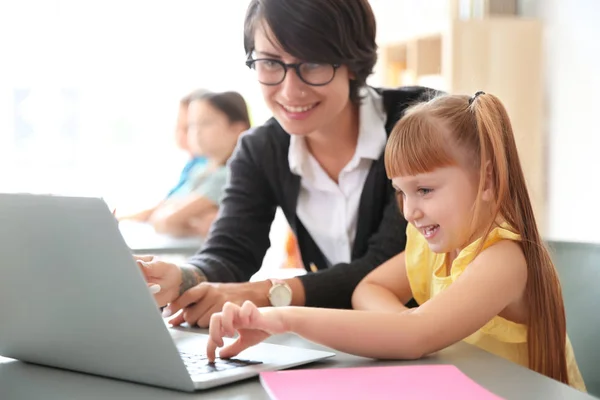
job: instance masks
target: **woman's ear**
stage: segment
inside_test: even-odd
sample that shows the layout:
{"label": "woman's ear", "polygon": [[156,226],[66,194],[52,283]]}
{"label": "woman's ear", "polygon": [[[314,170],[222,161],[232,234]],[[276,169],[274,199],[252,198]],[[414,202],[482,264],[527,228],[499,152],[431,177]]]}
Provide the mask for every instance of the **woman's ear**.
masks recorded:
{"label": "woman's ear", "polygon": [[495,198],[495,192],[496,192],[494,183],[492,167],[491,162],[488,161],[486,164],[484,188],[482,194],[482,200],[488,202],[492,202]]}
{"label": "woman's ear", "polygon": [[348,72],[348,76],[349,80],[356,80],[356,76],[355,72],[351,71],[349,67],[347,70]]}

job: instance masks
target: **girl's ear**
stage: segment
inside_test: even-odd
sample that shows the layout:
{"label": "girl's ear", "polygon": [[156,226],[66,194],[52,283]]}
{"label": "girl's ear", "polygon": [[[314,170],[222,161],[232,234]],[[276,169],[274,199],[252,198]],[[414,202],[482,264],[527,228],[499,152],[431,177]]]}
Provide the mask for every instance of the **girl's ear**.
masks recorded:
{"label": "girl's ear", "polygon": [[495,188],[493,176],[492,171],[492,166],[489,160],[486,164],[486,168],[484,188],[482,195],[482,201],[489,202],[494,201],[495,197]]}

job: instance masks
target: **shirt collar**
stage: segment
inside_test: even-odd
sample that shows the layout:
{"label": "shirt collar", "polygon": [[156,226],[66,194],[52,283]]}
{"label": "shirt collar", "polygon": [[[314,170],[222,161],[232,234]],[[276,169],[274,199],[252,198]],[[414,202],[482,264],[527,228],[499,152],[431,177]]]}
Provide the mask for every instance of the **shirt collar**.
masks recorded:
{"label": "shirt collar", "polygon": [[288,153],[288,160],[290,169],[293,174],[300,176],[302,176],[303,167],[306,163],[308,155],[308,152],[304,138],[300,136],[295,135],[291,135],[290,142]]}
{"label": "shirt collar", "polygon": [[362,102],[359,111],[359,132],[356,152],[355,157],[374,160],[379,159],[387,141],[387,134],[385,128],[386,114],[383,105],[383,101],[380,94],[370,87],[364,87],[361,91]]}

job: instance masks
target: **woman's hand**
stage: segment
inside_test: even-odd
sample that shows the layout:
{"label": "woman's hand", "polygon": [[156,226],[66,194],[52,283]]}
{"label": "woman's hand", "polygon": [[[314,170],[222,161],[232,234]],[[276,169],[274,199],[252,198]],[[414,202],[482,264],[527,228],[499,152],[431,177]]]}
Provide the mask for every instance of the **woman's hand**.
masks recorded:
{"label": "woman's hand", "polygon": [[152,293],[153,293],[158,306],[162,307],[176,299],[179,295],[182,283],[182,270],[175,264],[162,261],[155,257],[151,256],[134,256],[135,261],[140,268]]}
{"label": "woman's hand", "polygon": [[[244,350],[263,341],[272,335],[286,333],[289,329],[283,318],[286,308],[257,308],[254,303],[246,300],[241,307],[229,302],[224,304],[222,312],[213,314],[210,321],[209,338],[207,346],[207,355],[210,362],[215,361],[217,348],[223,347],[219,354],[221,358],[229,358],[235,356]],[[224,348],[223,337],[233,337],[236,332],[240,334],[237,340]]]}

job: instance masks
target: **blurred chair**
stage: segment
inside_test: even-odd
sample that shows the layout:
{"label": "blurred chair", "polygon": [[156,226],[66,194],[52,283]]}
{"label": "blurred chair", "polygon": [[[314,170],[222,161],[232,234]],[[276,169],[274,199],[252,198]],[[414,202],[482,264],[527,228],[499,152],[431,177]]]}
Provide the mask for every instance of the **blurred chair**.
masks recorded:
{"label": "blurred chair", "polygon": [[577,361],[588,391],[591,394],[600,397],[600,373],[598,369],[600,361],[600,245],[564,242],[549,242],[548,246],[559,274],[562,286],[566,312],[568,334],[572,343]]}
{"label": "blurred chair", "polygon": [[285,249],[285,259],[283,263],[282,268],[292,268],[303,269],[304,267],[300,252],[298,247],[297,240],[294,233],[291,229],[288,229],[286,234]]}

